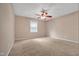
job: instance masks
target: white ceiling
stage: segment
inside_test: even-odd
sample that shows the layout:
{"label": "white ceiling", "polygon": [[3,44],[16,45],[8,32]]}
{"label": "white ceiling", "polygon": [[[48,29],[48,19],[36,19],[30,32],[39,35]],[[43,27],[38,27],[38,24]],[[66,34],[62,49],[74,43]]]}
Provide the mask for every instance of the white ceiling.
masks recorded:
{"label": "white ceiling", "polygon": [[78,3],[14,3],[13,6],[15,14],[15,15],[22,16],[30,17],[34,18],[37,16],[34,14],[40,13],[41,9],[43,8],[47,10],[48,10],[49,15],[51,15],[55,17],[57,17],[65,15],[79,10],[79,6]]}

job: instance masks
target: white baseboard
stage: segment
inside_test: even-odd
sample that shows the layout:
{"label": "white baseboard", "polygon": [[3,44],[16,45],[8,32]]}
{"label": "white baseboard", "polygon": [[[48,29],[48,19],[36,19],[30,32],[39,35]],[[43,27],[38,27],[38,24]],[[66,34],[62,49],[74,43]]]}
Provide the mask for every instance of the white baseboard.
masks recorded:
{"label": "white baseboard", "polygon": [[75,43],[79,43],[78,41],[75,41],[62,38],[54,38],[56,39],[63,40]]}

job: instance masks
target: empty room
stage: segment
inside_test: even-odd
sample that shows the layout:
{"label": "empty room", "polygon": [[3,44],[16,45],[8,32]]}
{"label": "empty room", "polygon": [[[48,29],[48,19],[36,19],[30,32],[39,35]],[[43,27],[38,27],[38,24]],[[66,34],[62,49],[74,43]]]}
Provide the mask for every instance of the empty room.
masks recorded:
{"label": "empty room", "polygon": [[79,56],[79,3],[0,3],[0,56]]}

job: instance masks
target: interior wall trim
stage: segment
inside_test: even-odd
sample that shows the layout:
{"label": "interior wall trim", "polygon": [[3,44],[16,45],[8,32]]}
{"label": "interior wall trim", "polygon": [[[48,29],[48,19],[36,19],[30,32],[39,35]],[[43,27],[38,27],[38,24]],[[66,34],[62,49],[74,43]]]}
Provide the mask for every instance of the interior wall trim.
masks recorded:
{"label": "interior wall trim", "polygon": [[55,38],[53,39],[63,40],[68,41],[74,43],[79,43],[78,41],[75,41],[62,38]]}

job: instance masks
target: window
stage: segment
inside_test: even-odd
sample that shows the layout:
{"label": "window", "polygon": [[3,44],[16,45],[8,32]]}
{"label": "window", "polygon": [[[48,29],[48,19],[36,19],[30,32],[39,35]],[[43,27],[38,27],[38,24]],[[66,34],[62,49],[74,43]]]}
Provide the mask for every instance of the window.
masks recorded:
{"label": "window", "polygon": [[37,21],[31,21],[30,24],[30,32],[37,32]]}

